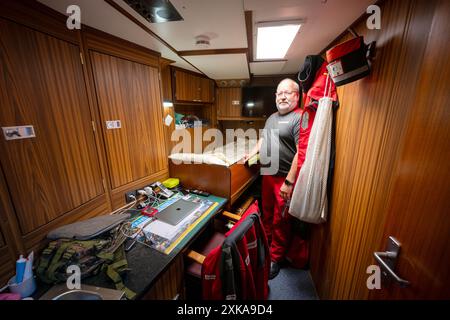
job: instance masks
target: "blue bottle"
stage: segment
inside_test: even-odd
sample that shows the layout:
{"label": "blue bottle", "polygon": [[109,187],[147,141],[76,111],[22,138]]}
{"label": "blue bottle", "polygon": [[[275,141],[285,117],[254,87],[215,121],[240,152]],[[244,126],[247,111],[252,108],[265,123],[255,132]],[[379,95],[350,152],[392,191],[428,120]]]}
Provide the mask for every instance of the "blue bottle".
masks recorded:
{"label": "blue bottle", "polygon": [[25,270],[26,262],[27,260],[22,256],[24,255],[20,255],[20,257],[16,262],[16,283],[18,284],[22,282],[23,280]]}

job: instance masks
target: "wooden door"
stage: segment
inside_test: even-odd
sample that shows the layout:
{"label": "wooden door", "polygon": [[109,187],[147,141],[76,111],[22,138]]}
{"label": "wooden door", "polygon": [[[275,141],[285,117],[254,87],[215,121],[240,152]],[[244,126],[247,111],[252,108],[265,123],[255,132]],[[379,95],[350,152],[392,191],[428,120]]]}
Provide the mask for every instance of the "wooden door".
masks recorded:
{"label": "wooden door", "polygon": [[81,61],[79,46],[72,43],[0,18],[0,103],[1,107],[0,122],[1,127],[28,125],[34,126],[35,138],[6,141],[2,135],[0,145],[2,153],[0,159],[11,195],[22,234],[27,234],[104,193],[104,189],[98,160]]}
{"label": "wooden door", "polygon": [[446,1],[439,1],[435,8],[435,12],[428,42],[420,74],[418,90],[415,95],[413,111],[406,133],[407,138],[395,174],[394,187],[391,193],[383,240],[379,247],[379,251],[385,251],[386,239],[393,235],[402,245],[396,270],[397,274],[411,283],[409,287],[401,288],[394,283],[372,293],[371,298],[394,299],[450,299],[450,251],[448,247],[450,243],[450,121],[450,98],[448,88],[450,81],[450,63],[448,58],[450,51],[450,42],[445,40],[450,32],[450,3]]}
{"label": "wooden door", "polygon": [[[158,74],[158,68],[129,60],[102,53],[91,51],[90,55],[92,62],[97,98],[101,116],[101,123],[106,145],[108,166],[111,178],[112,190],[159,172],[168,168],[165,143],[165,132],[163,128],[163,113]],[[106,121],[120,121],[120,128],[107,129]]]}
{"label": "wooden door", "polygon": [[[364,18],[351,27],[365,39],[366,43],[377,41],[376,58],[373,62],[371,76],[337,88],[340,106],[336,114],[336,155],[332,195],[327,223],[312,227],[311,251],[311,271],[320,299],[368,299],[378,292],[367,288],[367,267],[376,264],[372,252],[385,250],[388,236],[393,236],[403,243],[403,250],[400,254],[398,274],[412,282],[414,277],[405,273],[403,265],[412,259],[416,268],[421,268],[419,264],[441,263],[426,271],[431,273],[440,268],[448,268],[450,263],[436,260],[446,257],[439,244],[442,240],[433,239],[446,223],[448,231],[448,217],[443,216],[440,227],[433,230],[435,222],[422,220],[434,215],[442,216],[442,208],[448,205],[439,193],[449,175],[442,166],[434,175],[431,169],[449,161],[448,148],[442,140],[450,141],[448,131],[449,94],[440,85],[448,82],[448,47],[444,47],[448,27],[438,20],[437,16],[449,15],[448,6],[444,11],[442,2],[436,0],[424,1],[382,1],[380,5],[383,16],[383,27],[379,30],[368,30]],[[416,240],[435,243],[434,259],[424,263],[417,259],[421,254],[422,249],[416,248],[412,252],[405,233],[414,235]],[[433,164],[417,162],[424,152],[434,154]],[[424,170],[430,170],[435,183],[423,179]],[[416,209],[433,207],[435,199],[438,212],[424,211],[420,213]],[[350,33],[336,43],[342,42],[353,37]],[[395,229],[403,217],[405,226]],[[420,230],[426,225],[429,230],[425,233]],[[385,226],[392,225],[392,229],[384,231]],[[394,222],[396,216],[400,221]],[[412,158],[412,150],[416,158]]]}

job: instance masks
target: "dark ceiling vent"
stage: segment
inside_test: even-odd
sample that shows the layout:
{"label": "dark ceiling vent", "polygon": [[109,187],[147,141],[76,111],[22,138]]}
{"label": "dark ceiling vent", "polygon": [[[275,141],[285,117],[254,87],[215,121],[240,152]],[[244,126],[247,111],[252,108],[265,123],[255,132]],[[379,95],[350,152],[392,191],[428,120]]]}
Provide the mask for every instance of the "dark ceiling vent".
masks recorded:
{"label": "dark ceiling vent", "polygon": [[157,23],[173,21],[179,21],[184,20],[175,8],[169,1],[165,0],[125,0],[126,3],[138,13],[148,21],[152,23]]}

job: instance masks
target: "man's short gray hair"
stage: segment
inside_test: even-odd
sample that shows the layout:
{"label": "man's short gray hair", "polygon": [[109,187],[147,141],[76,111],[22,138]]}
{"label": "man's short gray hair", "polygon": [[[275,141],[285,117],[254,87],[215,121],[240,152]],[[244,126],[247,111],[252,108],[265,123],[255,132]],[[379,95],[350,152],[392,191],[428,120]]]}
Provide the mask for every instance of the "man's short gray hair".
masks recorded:
{"label": "man's short gray hair", "polygon": [[281,83],[286,81],[286,82],[288,81],[292,83],[293,83],[294,86],[296,91],[299,92],[300,92],[300,87],[298,83],[292,79],[288,78],[284,78],[286,79],[281,80],[278,85]]}

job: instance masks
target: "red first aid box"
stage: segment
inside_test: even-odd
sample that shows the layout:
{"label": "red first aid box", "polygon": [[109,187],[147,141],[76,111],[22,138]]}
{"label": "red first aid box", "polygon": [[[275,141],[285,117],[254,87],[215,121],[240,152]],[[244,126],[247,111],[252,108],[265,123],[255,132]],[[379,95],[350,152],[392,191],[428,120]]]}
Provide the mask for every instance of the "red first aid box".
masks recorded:
{"label": "red first aid box", "polygon": [[327,69],[336,86],[343,85],[355,81],[364,77],[370,73],[370,69],[367,56],[368,51],[368,47],[364,42],[363,37],[360,36],[337,45],[326,52],[327,62],[328,62]]}

